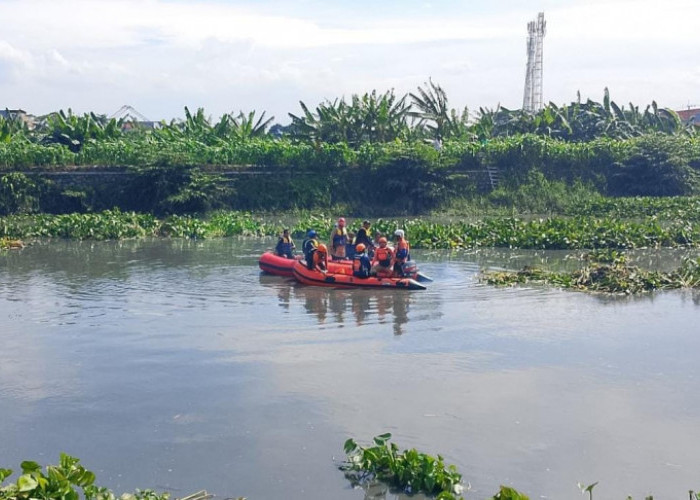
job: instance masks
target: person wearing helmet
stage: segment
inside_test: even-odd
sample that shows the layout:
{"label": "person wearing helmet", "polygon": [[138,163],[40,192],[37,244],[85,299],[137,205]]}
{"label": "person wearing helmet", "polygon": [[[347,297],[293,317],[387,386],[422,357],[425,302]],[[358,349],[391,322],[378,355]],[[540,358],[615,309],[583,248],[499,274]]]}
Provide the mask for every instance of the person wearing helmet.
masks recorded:
{"label": "person wearing helmet", "polygon": [[283,234],[279,238],[278,242],[275,249],[275,252],[278,256],[285,257],[289,259],[294,259],[294,253],[295,245],[290,235],[289,229],[283,229]]}
{"label": "person wearing helmet", "polygon": [[355,255],[353,259],[353,276],[360,278],[368,278],[370,274],[371,268],[371,262],[369,257],[366,251],[366,245],[362,243],[356,245],[355,250]]}
{"label": "person wearing helmet", "polygon": [[337,223],[331,234],[330,241],[330,252],[332,260],[343,260],[346,256],[346,244],[348,241],[348,237],[347,230],[345,226],[346,221],[343,217],[339,218]]}
{"label": "person wearing helmet", "polygon": [[319,271],[326,274],[328,267],[328,250],[325,244],[321,243],[318,245],[313,253],[312,258],[313,265],[312,269]]}
{"label": "person wearing helmet", "polygon": [[302,250],[308,269],[313,269],[313,262],[312,255],[315,251],[318,245],[317,234],[315,230],[311,229],[307,232],[307,236],[302,245]]}
{"label": "person wearing helmet", "polygon": [[375,252],[373,263],[371,270],[371,274],[380,277],[387,277],[392,275],[393,252],[393,248],[388,245],[388,240],[384,237],[380,237],[378,241],[379,245]]}
{"label": "person wearing helmet", "polygon": [[410,253],[409,255],[410,247],[409,242],[405,238],[405,232],[401,229],[397,229],[394,234],[396,241],[396,248],[394,266],[394,271],[399,277],[404,275],[403,269],[404,265],[410,258]]}

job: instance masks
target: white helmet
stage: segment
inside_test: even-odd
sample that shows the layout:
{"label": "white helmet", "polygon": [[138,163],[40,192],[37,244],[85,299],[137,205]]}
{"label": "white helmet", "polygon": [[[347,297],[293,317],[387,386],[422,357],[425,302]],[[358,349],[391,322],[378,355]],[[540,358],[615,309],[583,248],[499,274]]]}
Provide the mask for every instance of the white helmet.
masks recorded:
{"label": "white helmet", "polygon": [[394,236],[403,238],[404,236],[404,231],[400,229],[399,229],[395,231]]}

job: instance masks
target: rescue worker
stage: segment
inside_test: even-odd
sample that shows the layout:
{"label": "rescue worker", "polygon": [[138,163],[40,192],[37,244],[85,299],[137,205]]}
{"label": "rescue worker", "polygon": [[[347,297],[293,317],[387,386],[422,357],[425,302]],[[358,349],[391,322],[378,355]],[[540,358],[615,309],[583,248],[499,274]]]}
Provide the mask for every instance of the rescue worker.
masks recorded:
{"label": "rescue worker", "polygon": [[403,267],[406,262],[410,260],[410,247],[409,243],[405,238],[405,234],[403,230],[399,229],[395,231],[394,235],[396,239],[396,245],[394,265],[394,271],[397,276],[404,276]]}
{"label": "rescue worker", "polygon": [[370,274],[382,277],[388,277],[392,275],[393,248],[389,246],[386,237],[380,237],[378,241],[380,247],[376,248],[372,267],[371,268]]}
{"label": "rescue worker", "polygon": [[352,270],[353,268],[353,276],[360,278],[367,278],[370,276],[371,266],[371,261],[367,253],[365,244],[361,243],[355,246],[356,251],[354,256]]}
{"label": "rescue worker", "polygon": [[354,258],[356,250],[355,233],[348,231],[348,235],[347,240],[345,247],[345,258],[351,260]]}
{"label": "rescue worker", "polygon": [[294,253],[295,245],[291,237],[288,229],[284,229],[282,234],[279,239],[275,249],[275,253],[279,256],[288,258],[289,259],[294,259]]}
{"label": "rescue worker", "polygon": [[319,271],[325,274],[328,268],[328,250],[325,244],[320,243],[317,247],[313,253],[312,258],[313,266],[311,269]]}
{"label": "rescue worker", "polygon": [[307,238],[303,242],[302,246],[302,250],[308,269],[313,269],[313,254],[318,246],[317,233],[315,230],[312,229],[307,232]]}
{"label": "rescue worker", "polygon": [[362,223],[362,227],[358,230],[355,239],[355,245],[360,244],[364,244],[369,254],[371,255],[375,245],[369,233],[370,232],[371,222],[368,220],[364,220]]}
{"label": "rescue worker", "polygon": [[343,260],[346,256],[346,248],[345,246],[348,240],[347,230],[345,226],[345,219],[340,217],[331,235],[330,242],[331,240],[331,246],[330,253],[333,260]]}

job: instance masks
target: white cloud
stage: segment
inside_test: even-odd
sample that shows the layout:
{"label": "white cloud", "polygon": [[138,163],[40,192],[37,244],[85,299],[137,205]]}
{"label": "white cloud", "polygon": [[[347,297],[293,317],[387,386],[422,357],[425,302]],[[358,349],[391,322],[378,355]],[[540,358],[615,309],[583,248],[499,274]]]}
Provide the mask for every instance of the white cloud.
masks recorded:
{"label": "white cloud", "polygon": [[695,99],[697,70],[692,54],[700,53],[700,40],[691,29],[678,29],[684,19],[700,18],[700,1],[676,0],[660,3],[649,1],[536,1],[524,12],[520,3],[510,1],[465,3],[461,11],[450,2],[433,2],[429,9],[421,2],[407,1],[399,13],[379,6],[369,15],[361,2],[355,9],[328,2],[320,13],[293,7],[298,4],[261,2],[249,8],[222,2],[146,0],[7,0],[0,3],[0,18],[14,20],[4,24],[0,42],[0,62],[5,70],[0,92],[5,98],[37,114],[69,105],[77,110],[108,112],[128,102],[154,118],[181,116],[182,105],[204,106],[215,115],[237,108],[265,109],[283,121],[288,111],[296,112],[298,99],[314,105],[323,99],[376,90],[410,91],[431,77],[445,88],[454,107],[519,106],[524,78],[526,23],[543,7],[549,25],[545,43],[545,99],[560,103],[574,99],[576,89],[597,99],[606,85],[621,102],[632,100],[643,105],[653,99],[673,107]]}

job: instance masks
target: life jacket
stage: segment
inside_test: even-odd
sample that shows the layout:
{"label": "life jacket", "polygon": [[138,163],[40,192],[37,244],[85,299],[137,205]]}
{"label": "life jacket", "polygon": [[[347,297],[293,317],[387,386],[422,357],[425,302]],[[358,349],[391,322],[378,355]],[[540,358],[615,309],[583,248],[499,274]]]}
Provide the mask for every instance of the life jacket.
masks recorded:
{"label": "life jacket", "polygon": [[390,265],[392,256],[393,255],[392,248],[387,246],[383,248],[382,247],[378,247],[375,252],[375,258],[380,265],[387,267]]}
{"label": "life jacket", "polygon": [[318,245],[318,241],[312,238],[311,238],[304,240],[304,241],[302,245],[302,250],[305,256],[308,256],[312,249],[315,249]]}
{"label": "life jacket", "polygon": [[366,253],[362,253],[354,256],[352,268],[353,270],[353,275],[360,278],[365,278],[369,277],[371,266],[369,258]]}
{"label": "life jacket", "polygon": [[324,270],[327,270],[327,254],[319,252],[318,250],[314,250],[312,259],[313,261],[313,267],[315,268],[317,267]]}
{"label": "life jacket", "polygon": [[282,236],[279,239],[276,250],[279,255],[292,256],[293,254],[294,244],[290,235],[289,237]]}
{"label": "life jacket", "polygon": [[334,229],[332,237],[332,248],[343,247],[347,244],[347,231],[345,227],[341,228],[338,227]]}
{"label": "life jacket", "polygon": [[355,240],[355,245],[359,244],[360,243],[365,244],[367,247],[374,246],[373,241],[372,241],[367,233],[367,230],[363,227],[358,230]]}
{"label": "life jacket", "polygon": [[409,251],[410,247],[408,242],[405,238],[400,238],[397,243],[396,254],[396,261],[402,263],[409,259]]}

